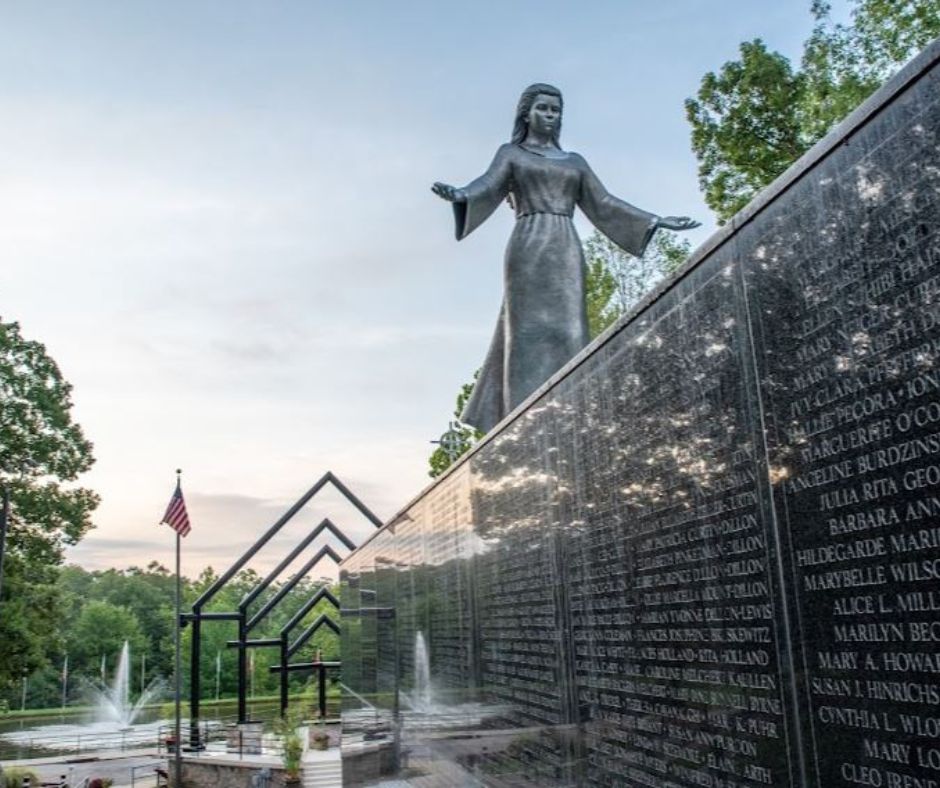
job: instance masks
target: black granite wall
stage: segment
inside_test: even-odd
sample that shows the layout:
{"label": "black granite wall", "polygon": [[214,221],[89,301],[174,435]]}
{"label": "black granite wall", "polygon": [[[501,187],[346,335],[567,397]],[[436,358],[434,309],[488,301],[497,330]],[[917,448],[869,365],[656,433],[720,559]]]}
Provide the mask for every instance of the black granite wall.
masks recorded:
{"label": "black granite wall", "polygon": [[[701,250],[681,275],[577,359],[447,476],[431,487],[342,565],[345,755],[350,784],[365,784],[392,770],[420,785],[569,786],[771,786],[940,788],[940,112],[936,45],[917,60]],[[429,654],[434,701],[422,703],[415,658],[419,632]]]}

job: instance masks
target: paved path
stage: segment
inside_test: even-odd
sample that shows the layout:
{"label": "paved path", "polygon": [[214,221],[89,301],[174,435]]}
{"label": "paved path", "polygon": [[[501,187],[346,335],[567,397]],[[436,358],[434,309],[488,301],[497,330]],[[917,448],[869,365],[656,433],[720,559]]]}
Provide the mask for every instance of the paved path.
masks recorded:
{"label": "paved path", "polygon": [[[94,756],[77,757],[67,761],[61,756],[54,758],[33,759],[25,761],[5,761],[1,763],[5,769],[17,766],[29,769],[37,774],[42,781],[49,782],[59,779],[63,775],[68,776],[71,783],[76,784],[86,777],[111,778],[114,782],[114,788],[121,788],[131,785],[131,771],[133,767],[159,763],[166,764],[166,759],[155,756],[152,750],[119,753],[98,753]],[[152,770],[138,768],[135,788],[152,788],[155,782]]]}
{"label": "paved path", "polygon": [[[53,782],[65,775],[71,785],[76,785],[87,777],[109,778],[114,781],[113,788],[131,788],[133,767],[144,767],[148,765],[167,765],[167,755],[157,756],[155,747],[135,750],[116,751],[97,751],[83,755],[65,756],[61,755],[42,758],[4,761],[0,762],[4,768],[23,767],[35,772],[43,782]],[[304,754],[303,762],[315,772],[320,765],[325,766],[341,763],[338,742],[338,731],[333,730],[331,738],[334,742],[334,746],[325,751],[309,750]],[[152,788],[156,782],[153,769],[139,768],[135,770],[136,780],[132,788]],[[243,762],[237,755],[227,754],[220,743],[218,751],[206,751],[198,759],[236,759]],[[281,756],[267,756],[251,756],[250,760],[261,764],[280,766]]]}

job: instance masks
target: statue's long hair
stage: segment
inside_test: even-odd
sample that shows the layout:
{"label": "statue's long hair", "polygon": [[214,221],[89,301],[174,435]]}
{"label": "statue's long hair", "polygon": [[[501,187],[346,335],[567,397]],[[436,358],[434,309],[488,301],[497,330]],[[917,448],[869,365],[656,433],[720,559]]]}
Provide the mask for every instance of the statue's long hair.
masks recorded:
{"label": "statue's long hair", "polygon": [[[538,95],[543,94],[557,97],[563,110],[563,98],[560,90],[552,85],[541,83],[536,83],[527,87],[521,95],[517,107],[514,125],[511,138],[512,143],[519,144],[524,141],[528,132],[528,116],[535,99]],[[556,146],[560,146],[561,119],[555,128],[552,140]]]}

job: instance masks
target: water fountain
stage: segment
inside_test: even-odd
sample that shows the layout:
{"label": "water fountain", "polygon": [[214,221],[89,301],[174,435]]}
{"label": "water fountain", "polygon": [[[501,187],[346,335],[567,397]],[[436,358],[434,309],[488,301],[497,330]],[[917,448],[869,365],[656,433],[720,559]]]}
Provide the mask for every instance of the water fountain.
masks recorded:
{"label": "water fountain", "polygon": [[97,697],[95,721],[101,723],[116,723],[119,730],[130,729],[140,710],[156,696],[161,688],[159,682],[152,682],[141,694],[134,704],[130,704],[130,655],[129,642],[125,641],[122,648],[116,673],[111,686],[96,691]]}
{"label": "water fountain", "polygon": [[25,753],[33,757],[50,752],[80,752],[88,750],[118,749],[155,743],[159,732],[169,723],[165,720],[157,719],[140,724],[135,722],[143,708],[157,697],[163,688],[162,681],[153,681],[134,703],[130,702],[131,665],[129,644],[125,642],[120,653],[117,670],[110,686],[103,685],[92,690],[95,711],[91,720],[83,723],[48,724],[0,733],[0,752],[12,751],[11,757],[25,757]]}
{"label": "water fountain", "polygon": [[429,655],[423,633],[419,630],[416,634],[414,664],[414,687],[412,701],[412,706],[416,711],[427,712],[433,708],[433,701],[430,677]]}
{"label": "water fountain", "polygon": [[431,682],[429,654],[424,634],[419,630],[415,634],[413,687],[410,693],[400,692],[402,698],[410,711],[418,714],[425,715],[432,713],[435,707]]}
{"label": "water fountain", "polygon": [[483,716],[491,716],[499,711],[499,707],[472,702],[445,702],[436,696],[430,672],[430,654],[424,634],[419,629],[415,636],[414,659],[414,683],[410,693],[400,693],[407,707],[401,713],[404,729],[445,728],[449,727],[472,726],[478,724]]}

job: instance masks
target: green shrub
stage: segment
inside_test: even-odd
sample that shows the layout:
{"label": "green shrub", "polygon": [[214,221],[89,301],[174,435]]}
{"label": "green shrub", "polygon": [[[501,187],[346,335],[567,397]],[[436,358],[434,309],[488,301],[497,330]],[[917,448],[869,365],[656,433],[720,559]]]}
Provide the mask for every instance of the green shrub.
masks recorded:
{"label": "green shrub", "polygon": [[286,716],[274,721],[274,729],[281,741],[282,751],[282,760],[286,775],[290,780],[299,778],[301,771],[301,765],[304,746],[299,730],[302,720],[302,716],[298,710],[291,709]]}
{"label": "green shrub", "polygon": [[[159,708],[159,713],[162,718],[167,719],[171,719],[175,718],[175,701],[169,701],[161,704]],[[181,719],[185,720],[189,718],[190,712],[189,703],[186,701],[181,701]]]}
{"label": "green shrub", "polygon": [[24,777],[29,776],[31,780],[31,784],[38,787],[40,784],[40,778],[34,771],[21,768],[16,767],[3,770],[3,788],[21,788]]}

